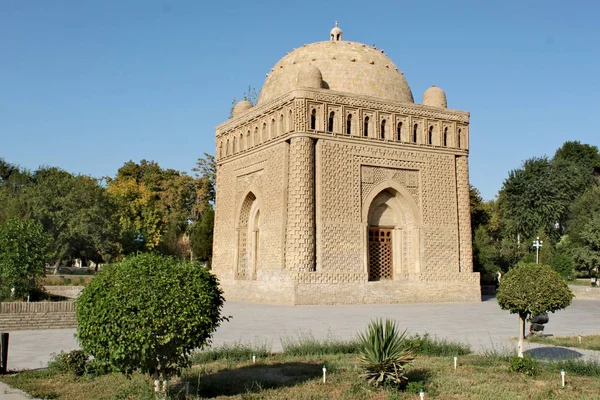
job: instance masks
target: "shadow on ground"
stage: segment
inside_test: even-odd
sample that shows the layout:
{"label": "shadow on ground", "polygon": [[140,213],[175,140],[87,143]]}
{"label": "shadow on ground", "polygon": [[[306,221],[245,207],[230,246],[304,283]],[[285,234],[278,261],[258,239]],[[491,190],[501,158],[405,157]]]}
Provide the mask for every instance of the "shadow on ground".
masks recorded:
{"label": "shadow on ground", "polygon": [[583,354],[573,350],[567,348],[559,347],[539,347],[523,352],[539,359],[550,360],[555,361],[572,359],[581,358]]}
{"label": "shadow on ground", "polygon": [[267,389],[293,386],[322,376],[322,365],[314,363],[280,363],[265,365],[258,364],[232,369],[226,369],[213,373],[205,374],[200,371],[194,371],[194,375],[188,375],[183,378],[190,383],[190,394],[198,395],[204,398],[212,398],[220,396],[230,396],[261,391]]}
{"label": "shadow on ground", "polygon": [[420,384],[423,386],[430,382],[432,375],[431,371],[427,369],[420,368],[418,369],[411,369],[406,372],[406,377],[408,378],[408,382],[412,382]]}

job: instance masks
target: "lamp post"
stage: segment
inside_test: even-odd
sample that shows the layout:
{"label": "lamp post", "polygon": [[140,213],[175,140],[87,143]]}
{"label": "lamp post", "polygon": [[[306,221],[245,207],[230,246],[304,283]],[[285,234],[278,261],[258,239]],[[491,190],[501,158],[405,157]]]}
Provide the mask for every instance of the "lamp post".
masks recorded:
{"label": "lamp post", "polygon": [[543,246],[543,242],[544,241],[540,240],[539,235],[533,243],[533,245],[536,249],[536,264],[539,264],[539,248]]}

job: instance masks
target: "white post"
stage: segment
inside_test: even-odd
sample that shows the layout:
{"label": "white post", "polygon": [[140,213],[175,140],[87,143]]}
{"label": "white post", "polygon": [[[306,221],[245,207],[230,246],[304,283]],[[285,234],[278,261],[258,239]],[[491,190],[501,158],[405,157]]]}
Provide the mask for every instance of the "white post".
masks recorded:
{"label": "white post", "polygon": [[534,240],[533,245],[536,249],[536,264],[539,264],[539,248],[543,246],[543,241],[540,241],[538,236],[535,241]]}
{"label": "white post", "polygon": [[454,358],[454,368],[456,371],[457,367],[457,355],[455,355]]}
{"label": "white post", "polygon": [[424,393],[423,389],[420,389],[420,394],[419,392],[420,396],[420,400],[424,400]]}
{"label": "white post", "polygon": [[561,377],[562,387],[566,386],[565,385],[565,373],[564,369],[561,369]]}
{"label": "white post", "polygon": [[252,356],[252,360],[255,365],[256,362],[256,354],[253,354]]}
{"label": "white post", "polygon": [[323,383],[326,383],[326,374],[327,368],[326,370],[326,365],[323,365],[322,372],[323,370]]}

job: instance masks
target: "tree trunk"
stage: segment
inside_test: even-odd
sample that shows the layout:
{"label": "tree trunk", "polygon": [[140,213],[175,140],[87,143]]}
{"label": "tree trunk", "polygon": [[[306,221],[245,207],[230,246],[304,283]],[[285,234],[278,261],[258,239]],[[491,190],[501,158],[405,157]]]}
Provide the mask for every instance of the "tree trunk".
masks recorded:
{"label": "tree trunk", "polygon": [[54,266],[54,275],[58,274],[60,265],[62,261],[62,259],[63,258],[59,257],[56,262]]}
{"label": "tree trunk", "polygon": [[525,323],[525,318],[520,313],[519,316],[519,320],[520,326],[519,330],[518,347],[518,356],[523,359],[523,347],[524,343]]}
{"label": "tree trunk", "polygon": [[154,385],[155,399],[160,399],[161,397],[161,383],[159,373],[155,373],[151,375],[154,382]]}

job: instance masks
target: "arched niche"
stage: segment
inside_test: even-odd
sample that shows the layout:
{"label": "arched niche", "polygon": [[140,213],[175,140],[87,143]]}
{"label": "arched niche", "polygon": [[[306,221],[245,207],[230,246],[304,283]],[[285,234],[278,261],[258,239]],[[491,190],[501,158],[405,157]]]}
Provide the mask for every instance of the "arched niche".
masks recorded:
{"label": "arched niche", "polygon": [[241,204],[237,207],[239,211],[236,220],[236,242],[237,244],[235,262],[234,260],[235,277],[238,279],[256,279],[257,270],[260,263],[260,232],[261,228],[260,209],[260,203],[253,190],[249,190],[242,198]]}
{"label": "arched niche", "polygon": [[364,257],[365,263],[365,270],[370,281],[391,280],[403,279],[408,275],[420,272],[421,234],[420,230],[421,220],[417,204],[405,188],[396,182],[389,180],[381,183],[371,190],[365,199],[362,216],[365,229]]}

